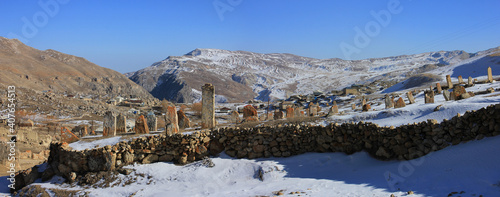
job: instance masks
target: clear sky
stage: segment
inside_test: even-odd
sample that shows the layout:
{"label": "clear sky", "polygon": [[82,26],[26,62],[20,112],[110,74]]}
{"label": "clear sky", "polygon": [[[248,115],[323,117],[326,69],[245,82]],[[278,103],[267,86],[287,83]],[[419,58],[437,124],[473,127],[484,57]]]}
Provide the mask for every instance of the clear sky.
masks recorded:
{"label": "clear sky", "polygon": [[347,0],[343,1],[333,0],[314,1],[298,0],[192,0],[188,1],[160,0],[153,1],[111,0],[38,0],[32,1],[0,1],[0,36],[19,39],[28,45],[41,50],[52,49],[85,58],[101,66],[113,69],[123,73],[139,70],[167,57],[183,55],[197,48],[214,48],[230,50],[242,50],[263,53],[287,53],[316,58],[364,59],[445,50],[464,50],[468,52],[474,52],[500,46],[500,0],[441,0],[381,0],[373,1]]}

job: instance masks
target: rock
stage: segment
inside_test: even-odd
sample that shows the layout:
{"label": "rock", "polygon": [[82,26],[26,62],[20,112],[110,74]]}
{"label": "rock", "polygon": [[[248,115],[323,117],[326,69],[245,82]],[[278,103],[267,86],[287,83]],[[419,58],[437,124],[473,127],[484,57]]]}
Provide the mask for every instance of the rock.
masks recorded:
{"label": "rock", "polygon": [[257,114],[257,110],[251,105],[246,105],[245,107],[244,105],[243,112],[243,118],[252,117],[259,115]]}
{"label": "rock", "polygon": [[149,134],[149,130],[146,119],[145,118],[143,115],[141,115],[136,119],[135,123],[135,127],[134,127],[136,135],[137,134]]}
{"label": "rock", "polygon": [[388,159],[390,158],[390,154],[384,149],[385,148],[381,146],[381,148],[380,146],[376,153],[376,156],[386,158],[384,159]]}
{"label": "rock", "polygon": [[191,126],[190,120],[185,114],[181,108],[178,112],[177,110],[177,112],[179,127],[181,129],[190,128]]}
{"label": "rock", "polygon": [[399,97],[399,98],[395,104],[394,108],[401,108],[406,106],[406,105],[402,97]]}
{"label": "rock", "polygon": [[118,171],[120,174],[127,175],[132,174],[130,173],[134,172],[134,170],[129,168],[122,168],[118,169]]}
{"label": "rock", "polygon": [[145,157],[142,161],[142,164],[146,164],[153,163],[158,161],[158,156],[155,154],[149,154],[149,155]]}
{"label": "rock", "polygon": [[371,105],[370,104],[367,104],[363,105],[363,111],[366,112],[370,110],[371,109]]}

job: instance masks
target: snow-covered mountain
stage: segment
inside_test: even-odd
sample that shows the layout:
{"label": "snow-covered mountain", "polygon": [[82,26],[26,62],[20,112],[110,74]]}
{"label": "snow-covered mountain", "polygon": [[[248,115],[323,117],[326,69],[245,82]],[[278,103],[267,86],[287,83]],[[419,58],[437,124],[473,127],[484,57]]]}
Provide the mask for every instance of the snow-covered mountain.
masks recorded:
{"label": "snow-covered mountain", "polygon": [[171,56],[148,67],[133,73],[128,73],[129,78],[149,91],[156,97],[161,99],[165,98],[177,102],[195,102],[201,99],[201,86],[206,83],[211,83],[215,85],[218,102],[229,101],[243,101],[253,99],[267,101],[268,99],[285,98],[287,94],[307,94],[317,90],[323,91],[340,90],[353,84],[364,84],[376,82],[389,82],[393,84],[403,80],[412,75],[471,60],[471,58],[477,59],[493,53],[500,48],[495,48],[489,50],[473,53],[469,53],[462,51],[445,51],[381,58],[375,58],[362,60],[322,59],[303,57],[291,54],[274,53],[270,54],[263,54],[244,51],[232,51],[216,49],[196,49],[182,56]]}

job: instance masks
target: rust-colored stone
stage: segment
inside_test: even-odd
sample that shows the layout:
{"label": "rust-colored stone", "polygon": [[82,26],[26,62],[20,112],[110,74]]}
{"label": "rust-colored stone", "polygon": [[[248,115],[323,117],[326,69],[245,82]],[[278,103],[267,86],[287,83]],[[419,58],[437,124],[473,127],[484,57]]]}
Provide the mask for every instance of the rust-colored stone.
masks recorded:
{"label": "rust-colored stone", "polygon": [[394,108],[401,108],[406,106],[406,105],[402,97],[399,97],[399,98],[395,104]]}
{"label": "rust-colored stone", "polygon": [[144,116],[142,115],[141,115],[136,119],[135,123],[135,127],[134,127],[136,135],[137,134],[149,134],[149,129],[147,125],[147,122]]}
{"label": "rust-colored stone", "polygon": [[79,138],[74,134],[66,127],[61,127],[61,141],[69,144],[70,143],[74,142],[79,140]]}

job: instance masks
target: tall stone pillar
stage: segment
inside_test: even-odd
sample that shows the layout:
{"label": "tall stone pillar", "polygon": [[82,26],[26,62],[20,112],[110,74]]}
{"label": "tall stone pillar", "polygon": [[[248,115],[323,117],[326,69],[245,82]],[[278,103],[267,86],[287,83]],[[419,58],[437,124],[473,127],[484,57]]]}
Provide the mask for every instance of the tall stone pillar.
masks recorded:
{"label": "tall stone pillar", "polygon": [[453,84],[451,80],[451,76],[450,75],[446,75],[446,77],[448,88],[449,89],[453,88]]}
{"label": "tall stone pillar", "polygon": [[178,117],[175,104],[169,103],[166,109],[165,122],[165,127],[166,135],[169,136],[175,134],[179,132]]}
{"label": "tall stone pillar", "polygon": [[150,131],[155,131],[159,130],[157,128],[157,118],[154,113],[155,112],[149,112],[146,117],[147,124]]}
{"label": "tall stone pillar", "polygon": [[104,116],[103,123],[103,136],[115,136],[116,134],[116,125],[117,121],[116,120],[116,116],[113,112],[109,111],[107,111]]}
{"label": "tall stone pillar", "polygon": [[203,86],[202,87],[202,128],[214,128],[215,126],[215,90],[213,85],[208,83]]}
{"label": "tall stone pillar", "polygon": [[461,75],[459,76],[458,77],[459,84],[463,84],[464,82],[462,76]]}
{"label": "tall stone pillar", "polygon": [[117,117],[117,125],[116,123],[117,130],[116,128],[117,133],[124,133],[128,132],[126,130],[126,116],[120,113]]}
{"label": "tall stone pillar", "polygon": [[441,83],[436,83],[437,91],[436,93],[439,94],[443,93],[442,92],[442,88],[440,84]]}
{"label": "tall stone pillar", "polygon": [[488,82],[491,83],[493,82],[492,71],[491,67],[488,67],[487,71],[488,75]]}

